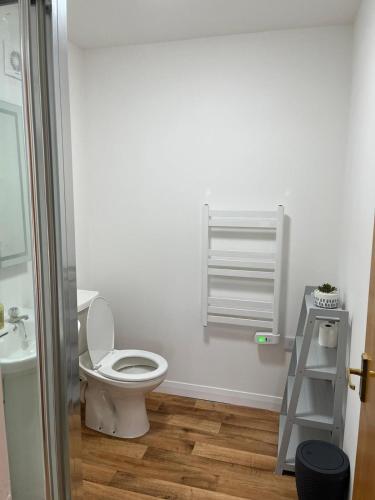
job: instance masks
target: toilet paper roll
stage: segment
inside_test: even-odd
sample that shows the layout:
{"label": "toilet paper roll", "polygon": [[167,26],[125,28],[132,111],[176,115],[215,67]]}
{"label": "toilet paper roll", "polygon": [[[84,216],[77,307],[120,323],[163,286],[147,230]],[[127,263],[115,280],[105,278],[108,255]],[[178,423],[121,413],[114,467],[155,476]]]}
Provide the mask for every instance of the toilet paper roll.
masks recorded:
{"label": "toilet paper roll", "polygon": [[333,348],[337,347],[337,338],[338,332],[336,324],[332,323],[322,323],[319,328],[319,345],[326,347]]}
{"label": "toilet paper roll", "polygon": [[333,324],[331,329],[328,331],[327,346],[327,347],[331,348],[335,348],[337,347],[338,337],[338,326],[336,322],[335,324]]}

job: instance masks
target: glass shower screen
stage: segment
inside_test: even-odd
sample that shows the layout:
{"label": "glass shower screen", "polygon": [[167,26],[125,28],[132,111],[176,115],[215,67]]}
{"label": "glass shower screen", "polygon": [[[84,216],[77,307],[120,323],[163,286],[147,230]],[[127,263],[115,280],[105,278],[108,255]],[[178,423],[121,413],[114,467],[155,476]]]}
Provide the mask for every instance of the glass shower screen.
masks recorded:
{"label": "glass shower screen", "polygon": [[30,0],[0,1],[0,335],[0,369],[2,396],[0,403],[0,499],[32,500],[80,498],[79,378],[78,373],[76,296],[72,191],[70,167],[70,137],[67,93],[66,54],[66,16],[64,0]]}
{"label": "glass shower screen", "polygon": [[[2,45],[0,53],[0,252],[0,303],[4,306],[5,321],[0,323],[0,367],[2,382],[4,403],[0,416],[3,420],[2,425],[7,431],[2,437],[2,446],[7,445],[10,485],[13,500],[45,499],[45,483],[40,391],[35,321],[34,296],[34,276],[31,258],[30,237],[31,230],[30,207],[30,188],[28,180],[27,163],[25,146],[26,138],[24,122],[21,61],[20,14],[18,3],[0,5],[0,37]],[[12,307],[15,313],[11,319],[8,314]],[[4,467],[4,479],[7,480],[7,472]]]}

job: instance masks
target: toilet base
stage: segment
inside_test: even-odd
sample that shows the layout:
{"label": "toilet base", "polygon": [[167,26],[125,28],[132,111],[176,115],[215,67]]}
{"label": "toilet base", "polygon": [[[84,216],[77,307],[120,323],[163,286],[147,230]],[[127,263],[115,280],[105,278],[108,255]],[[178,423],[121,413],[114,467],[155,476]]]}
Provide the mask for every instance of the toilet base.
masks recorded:
{"label": "toilet base", "polygon": [[131,384],[126,386],[121,387],[102,382],[90,377],[87,381],[88,383],[85,393],[86,410],[85,425],[89,428],[101,433],[122,438],[134,438],[139,437],[147,433],[151,427],[148,419],[145,401],[146,394],[159,385],[162,380],[154,381],[140,386]]}

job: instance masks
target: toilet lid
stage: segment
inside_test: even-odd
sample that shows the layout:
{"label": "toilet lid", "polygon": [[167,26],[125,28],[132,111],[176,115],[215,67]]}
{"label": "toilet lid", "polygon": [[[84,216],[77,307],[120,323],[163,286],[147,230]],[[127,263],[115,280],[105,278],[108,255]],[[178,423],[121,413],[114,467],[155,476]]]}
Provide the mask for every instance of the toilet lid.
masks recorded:
{"label": "toilet lid", "polygon": [[88,311],[87,322],[87,340],[88,350],[94,369],[99,365],[101,360],[114,348],[114,321],[111,309],[107,301],[102,297],[96,297],[91,303]]}

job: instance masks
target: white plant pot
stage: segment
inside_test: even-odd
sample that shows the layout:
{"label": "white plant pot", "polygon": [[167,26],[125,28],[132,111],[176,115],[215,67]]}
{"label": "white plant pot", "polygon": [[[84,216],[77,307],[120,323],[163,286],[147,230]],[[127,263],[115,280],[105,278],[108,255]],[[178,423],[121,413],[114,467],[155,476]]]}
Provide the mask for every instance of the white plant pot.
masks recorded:
{"label": "white plant pot", "polygon": [[339,292],[337,289],[335,292],[327,293],[322,292],[317,289],[314,290],[314,295],[315,305],[322,308],[333,309],[338,307],[339,305]]}

